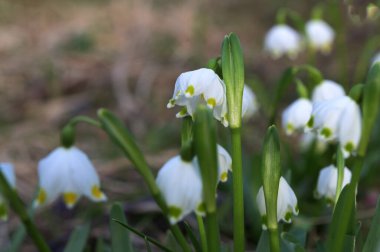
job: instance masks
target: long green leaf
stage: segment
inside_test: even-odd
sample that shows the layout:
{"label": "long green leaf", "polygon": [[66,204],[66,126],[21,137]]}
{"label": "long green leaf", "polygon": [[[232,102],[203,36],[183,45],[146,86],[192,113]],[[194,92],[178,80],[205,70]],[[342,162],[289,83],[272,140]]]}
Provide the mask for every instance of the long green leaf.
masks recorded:
{"label": "long green leaf", "polygon": [[372,221],[372,222],[369,233],[363,248],[363,252],[373,252],[380,251],[380,224],[379,226],[380,220],[380,197],[377,202],[376,213]]}
{"label": "long green leaf", "polygon": [[115,252],[132,252],[133,250],[129,235],[129,231],[121,226],[117,223],[111,220],[113,219],[117,219],[121,222],[125,224],[127,223],[123,209],[120,203],[116,203],[112,205],[110,216],[111,218],[110,223],[111,235],[111,239],[112,251]]}
{"label": "long green leaf", "polygon": [[72,233],[71,234],[68,242],[64,250],[64,252],[72,252],[74,251],[79,252],[83,251],[86,245],[90,232],[90,223],[89,223],[84,224],[84,225],[76,227]]}

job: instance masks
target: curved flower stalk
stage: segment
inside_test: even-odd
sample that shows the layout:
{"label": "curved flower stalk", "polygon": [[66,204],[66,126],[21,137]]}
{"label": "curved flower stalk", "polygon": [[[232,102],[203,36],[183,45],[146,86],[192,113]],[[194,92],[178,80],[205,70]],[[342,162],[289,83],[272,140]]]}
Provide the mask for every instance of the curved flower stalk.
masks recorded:
{"label": "curved flower stalk", "polygon": [[[337,187],[337,183],[338,169],[333,165],[331,165],[324,168],[320,171],[317,184],[316,192],[315,194],[316,198],[325,198],[330,204],[334,204],[336,196]],[[344,167],[344,173],[342,185],[342,190],[351,180],[351,171],[346,167]]]}
{"label": "curved flower stalk", "polygon": [[[297,200],[296,196],[294,192],[286,181],[283,177],[281,177],[279,183],[278,195],[277,200],[277,218],[278,222],[282,220],[288,223],[292,223],[291,222],[292,215],[298,215],[299,212],[297,204]],[[267,229],[266,222],[267,217],[266,216],[266,207],[264,193],[262,186],[259,190],[256,200],[257,201],[258,209],[263,220],[262,227],[265,231]]]}
{"label": "curved flower stalk", "polygon": [[303,98],[299,98],[287,107],[284,111],[282,115],[282,125],[287,135],[288,135],[292,134],[295,130],[299,130],[304,128],[308,122],[310,118],[312,110],[312,103],[307,99]]}
{"label": "curved flower stalk", "polygon": [[321,138],[327,141],[338,141],[341,145],[345,157],[347,157],[358,148],[361,135],[362,122],[360,109],[357,103],[347,96],[337,98],[316,103],[313,107],[312,116],[309,122],[309,126],[312,126],[318,133]]}
{"label": "curved flower stalk", "polygon": [[329,80],[324,80],[314,88],[312,95],[312,102],[314,103],[329,100],[336,98],[345,96],[345,92],[342,86],[339,84],[333,81]]}
{"label": "curved flower stalk", "polygon": [[85,153],[73,146],[68,148],[60,147],[55,149],[46,157],[41,160],[38,165],[39,185],[40,189],[37,197],[34,202],[35,207],[42,205],[48,204],[55,200],[61,193],[63,195],[64,202],[68,208],[72,209],[82,195],[83,195],[96,202],[105,201],[107,198],[104,193],[100,190],[100,183],[99,178],[95,169]]}
{"label": "curved flower stalk", "polygon": [[[16,187],[16,178],[14,172],[13,165],[10,163],[0,163],[0,172],[2,172],[6,180],[10,186],[11,188],[15,189]],[[0,220],[2,220],[4,221],[8,219],[8,204],[6,199],[1,193],[0,195]]]}
{"label": "curved flower stalk", "polygon": [[333,42],[335,37],[335,33],[333,29],[324,21],[319,19],[314,19],[316,20],[311,20],[307,22],[305,27],[307,40],[310,48],[313,50],[319,51],[325,54],[327,54],[331,52]]}
{"label": "curved flower stalk", "polygon": [[281,56],[286,55],[292,59],[296,58],[298,54],[302,49],[302,39],[299,33],[295,30],[289,26],[284,24],[280,24],[272,27],[267,33],[265,37],[264,45],[264,49],[271,54],[274,59],[280,58]]}

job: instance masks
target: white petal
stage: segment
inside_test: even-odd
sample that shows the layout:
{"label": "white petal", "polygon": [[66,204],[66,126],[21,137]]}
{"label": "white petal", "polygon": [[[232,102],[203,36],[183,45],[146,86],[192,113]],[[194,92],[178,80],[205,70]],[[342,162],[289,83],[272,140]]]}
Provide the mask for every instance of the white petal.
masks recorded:
{"label": "white petal", "polygon": [[286,25],[276,25],[270,29],[266,35],[264,45],[265,50],[272,54],[272,56],[276,58],[280,57],[285,54],[289,56],[293,56],[298,54],[301,49],[301,37],[297,31],[290,27]]}
{"label": "white petal", "polygon": [[360,109],[356,102],[350,99],[343,111],[340,119],[339,128],[339,140],[342,146],[347,152],[351,152],[355,150],[358,146],[361,136],[361,132],[362,128],[361,123],[361,116]]}
{"label": "white petal", "polygon": [[228,171],[231,171],[232,169],[232,159],[228,152],[221,146],[219,145],[217,145],[218,159],[218,170],[219,180],[223,182],[226,182],[228,177]]}
{"label": "white petal", "polygon": [[312,110],[312,104],[309,100],[302,98],[295,100],[291,105],[290,105],[286,108],[282,115],[282,125],[287,134],[290,134],[294,132],[294,130],[301,129],[303,129],[306,125],[310,119]]}
{"label": "white petal", "polygon": [[305,28],[308,41],[311,47],[313,48],[321,51],[327,53],[330,51],[335,35],[334,31],[333,30],[327,23],[321,20],[311,20],[306,23]]}
{"label": "white petal", "polygon": [[248,118],[253,116],[257,110],[257,104],[255,95],[251,89],[248,85],[244,85],[243,93],[242,106],[242,117],[244,118]]}
{"label": "white petal", "polygon": [[[333,165],[331,165],[326,167],[321,170],[318,178],[317,187],[317,198],[321,198],[322,197],[330,200],[333,201],[335,200],[337,185],[337,178],[338,174],[337,168]],[[350,170],[346,167],[344,169],[342,188],[350,182],[351,178],[351,174]]]}
{"label": "white petal", "polygon": [[16,188],[16,179],[13,167],[14,166],[10,163],[0,163],[1,172],[2,172],[9,185],[14,188]]}
{"label": "white petal", "polygon": [[329,100],[340,97],[345,96],[345,92],[342,86],[339,84],[333,81],[329,80],[324,80],[314,88],[312,95],[312,102],[315,103],[317,102]]}

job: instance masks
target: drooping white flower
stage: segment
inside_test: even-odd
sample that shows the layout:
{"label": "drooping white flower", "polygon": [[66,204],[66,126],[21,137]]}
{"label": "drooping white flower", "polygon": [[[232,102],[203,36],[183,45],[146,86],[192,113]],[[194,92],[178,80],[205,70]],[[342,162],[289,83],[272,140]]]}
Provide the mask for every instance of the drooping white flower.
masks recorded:
{"label": "drooping white flower", "polygon": [[307,22],[305,27],[307,39],[310,47],[313,49],[321,51],[321,52],[326,54],[330,52],[332,47],[333,41],[335,36],[335,32],[334,31],[325,21],[321,20],[311,20]]}
{"label": "drooping white flower", "polygon": [[[286,181],[283,177],[281,177],[279,183],[278,195],[277,202],[277,221],[282,220],[290,224],[292,215],[298,215],[299,210],[298,209],[297,200],[296,196],[294,192]],[[259,190],[256,200],[257,201],[258,209],[263,220],[262,228],[265,230],[267,229],[266,222],[266,211],[265,198],[263,188],[262,186]]]}
{"label": "drooping white flower", "polygon": [[279,24],[272,27],[267,33],[265,38],[264,45],[265,50],[269,52],[274,58],[278,58],[283,55],[287,55],[291,58],[295,58],[302,49],[302,41],[301,37],[297,31],[287,25],[283,24]]}
{"label": "drooping white flower", "polygon": [[342,86],[339,84],[333,81],[329,80],[324,80],[314,88],[312,95],[312,102],[314,103],[318,102],[332,99],[340,97],[345,96],[345,92]]}
{"label": "drooping white flower", "polygon": [[300,147],[302,151],[306,151],[310,149],[313,144],[315,143],[315,151],[318,153],[322,153],[327,149],[327,145],[326,141],[321,140],[317,135],[316,132],[311,131],[307,131],[305,132],[304,132],[300,140]]}
{"label": "drooping white flower", "polygon": [[228,152],[221,146],[219,145],[217,145],[218,159],[218,173],[219,181],[224,182],[226,182],[228,178],[228,172],[231,171],[232,171],[232,159]]}
{"label": "drooping white flower", "polygon": [[[0,170],[11,188],[16,188],[16,178],[14,172],[13,165],[9,163],[0,163]],[[4,195],[0,194],[0,220],[4,220],[3,221],[7,220],[8,216],[8,211],[7,200],[2,196]]]}
{"label": "drooping white flower", "polygon": [[[324,198],[328,200],[328,201],[332,203],[335,201],[337,186],[337,180],[338,172],[337,168],[333,165],[331,165],[324,168],[320,171],[317,184],[316,195],[317,198]],[[351,172],[346,166],[344,169],[344,174],[343,178],[342,187],[341,189],[349,183],[350,183],[351,179]]]}
{"label": "drooping white flower", "polygon": [[225,99],[225,85],[216,73],[210,69],[202,68],[200,69],[183,73],[177,78],[175,85],[175,89],[172,97],[167,105],[168,109],[174,107],[175,105],[184,106],[183,110],[177,114],[177,117],[183,117],[188,115],[193,116],[197,106],[200,103],[204,103],[212,109],[217,106],[221,106]]}
{"label": "drooping white flower", "polygon": [[255,95],[251,88],[247,85],[244,85],[242,103],[242,117],[244,118],[248,118],[253,116],[256,112],[258,108],[256,96]]}
{"label": "drooping white flower", "polygon": [[39,192],[34,204],[35,207],[42,205],[48,204],[55,200],[62,193],[64,202],[68,208],[73,208],[79,198],[83,195],[94,201],[98,202],[106,200],[106,196],[100,189],[100,183],[99,178],[95,169],[85,153],[73,146],[69,148],[60,147],[55,149],[38,163],[39,187]]}
{"label": "drooping white flower", "polygon": [[327,141],[333,141],[338,140],[342,148],[345,157],[348,157],[350,153],[354,152],[358,146],[361,135],[361,128],[362,126],[360,109],[357,103],[348,96],[345,96],[334,99],[318,102],[313,107],[310,126],[317,130],[321,138]]}
{"label": "drooping white flower", "polygon": [[372,65],[373,65],[378,62],[380,62],[380,52],[378,52],[372,59]]}
{"label": "drooping white flower", "polygon": [[295,130],[302,129],[305,127],[309,120],[311,115],[312,109],[312,103],[307,99],[303,98],[299,98],[287,107],[284,111],[282,115],[282,125],[285,131],[288,135],[292,134]]}
{"label": "drooping white flower", "polygon": [[198,165],[192,161],[188,162],[183,160],[180,156],[175,156],[165,163],[158,173],[156,180],[156,182],[169,208],[169,221],[174,224],[183,219],[187,215],[193,211],[195,211],[199,214],[205,214],[202,210],[202,193],[203,187]]}

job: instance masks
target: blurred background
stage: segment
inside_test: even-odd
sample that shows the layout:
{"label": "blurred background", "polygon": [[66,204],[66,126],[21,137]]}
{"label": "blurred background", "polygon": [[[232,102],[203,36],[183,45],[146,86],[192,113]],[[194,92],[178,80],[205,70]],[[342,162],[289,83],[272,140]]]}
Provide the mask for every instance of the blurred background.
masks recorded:
{"label": "blurred background", "polygon": [[[339,1],[324,1],[326,5],[324,18],[338,33],[331,55],[317,55],[311,62],[308,54],[302,54],[294,61],[284,58],[273,60],[263,50],[264,35],[274,23],[278,9],[286,7],[297,11],[305,21],[309,20],[313,7],[323,1],[211,0],[207,1],[171,0],[34,0],[1,0],[0,5],[0,162],[13,162],[17,176],[17,189],[24,201],[30,205],[37,188],[37,162],[59,144],[59,133],[62,126],[74,115],[96,116],[97,108],[104,107],[118,114],[133,133],[155,172],[172,156],[177,155],[180,144],[180,120],[174,118],[179,109],[166,110],[167,101],[171,97],[176,79],[180,73],[205,66],[210,58],[219,56],[221,43],[225,34],[233,32],[239,35],[244,52],[247,82],[256,92],[262,110],[244,126],[244,148],[246,155],[247,188],[248,249],[253,249],[259,235],[260,225],[253,206],[257,183],[251,191],[250,180],[258,177],[259,163],[255,161],[260,153],[263,135],[268,124],[265,108],[282,73],[288,66],[313,62],[325,77],[341,83],[347,91],[354,84],[364,81],[371,59],[380,47],[380,21],[365,19],[366,11],[364,3],[349,6]],[[129,162],[116,147],[112,145],[104,133],[88,125],[78,125],[76,145],[86,152],[93,161],[101,178],[102,186],[110,201],[124,201],[128,220],[133,227],[160,240],[166,240],[164,219],[147,193],[147,189]],[[109,239],[107,206],[97,205],[82,199],[73,211],[68,211],[59,200],[52,206],[36,210],[35,221],[55,251],[61,251],[72,229],[91,215],[96,217],[92,224],[90,247],[98,238]],[[328,158],[297,163],[300,154],[296,151],[298,136],[288,138],[281,132],[285,150],[289,152],[283,165],[298,172],[293,173],[296,194],[300,196],[301,222],[312,232],[307,242],[312,246],[325,233],[326,218],[313,217],[331,211],[314,199],[312,194],[319,169],[329,163]],[[375,142],[371,162],[364,176],[363,189],[359,194],[363,211],[363,224],[370,217],[380,190],[379,176],[372,176],[380,170],[378,154],[380,144]],[[9,221],[0,223],[1,239],[6,242],[20,223],[11,211]],[[281,102],[283,108],[297,97],[294,87],[290,87]],[[222,228],[224,240],[228,243],[232,238],[228,220]],[[229,184],[222,186],[221,200],[229,200]],[[21,251],[34,251],[34,246],[27,237]],[[221,142],[228,146],[228,132],[221,126]],[[144,247],[144,241],[132,236],[133,243]],[[222,202],[222,209],[227,215],[231,206]],[[307,169],[311,163],[316,167],[311,173]]]}

